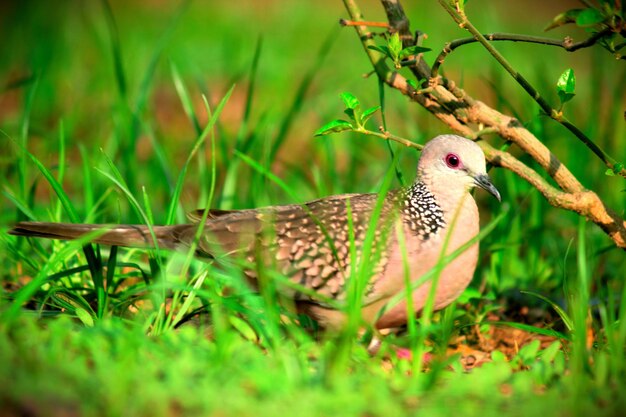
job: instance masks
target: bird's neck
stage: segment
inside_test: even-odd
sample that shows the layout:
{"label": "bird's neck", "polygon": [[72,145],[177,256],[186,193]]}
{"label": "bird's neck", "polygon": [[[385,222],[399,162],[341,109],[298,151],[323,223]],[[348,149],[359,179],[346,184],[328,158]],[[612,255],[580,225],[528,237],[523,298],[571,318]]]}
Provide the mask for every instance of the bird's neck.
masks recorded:
{"label": "bird's neck", "polygon": [[424,239],[428,239],[443,232],[452,224],[463,224],[467,222],[466,216],[472,217],[477,216],[477,209],[473,198],[465,188],[433,183],[419,177],[413,185],[406,189],[404,200],[404,214],[405,222],[414,230],[419,231],[424,230],[423,234],[418,232]]}
{"label": "bird's neck", "polygon": [[428,188],[424,182],[416,181],[413,185],[406,189],[403,195],[403,216],[405,224],[418,236],[423,239],[427,240],[439,234],[440,231],[445,228],[446,224],[444,213],[440,204],[434,194]]}

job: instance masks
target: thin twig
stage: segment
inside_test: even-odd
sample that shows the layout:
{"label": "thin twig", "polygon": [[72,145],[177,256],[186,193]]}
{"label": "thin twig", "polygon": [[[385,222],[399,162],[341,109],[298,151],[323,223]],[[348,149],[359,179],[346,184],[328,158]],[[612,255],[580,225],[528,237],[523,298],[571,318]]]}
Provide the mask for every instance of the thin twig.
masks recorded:
{"label": "thin twig", "polygon": [[[513,67],[478,30],[474,27],[465,14],[460,13],[445,0],[438,0],[441,5],[451,16],[457,24],[470,32],[500,64],[522,87],[534,100],[549,117],[561,124],[571,132],[582,142],[609,168],[614,169],[617,163],[617,161],[609,155],[589,138],[579,129],[574,125],[560,112],[553,108],[529,82],[518,72]],[[626,178],[626,169],[622,168],[617,174]]]}
{"label": "thin twig", "polygon": [[339,20],[340,25],[345,26],[360,26],[377,27],[389,29],[389,24],[385,22],[362,21],[355,21],[344,19],[343,18]]}
{"label": "thin twig", "polygon": [[[573,44],[572,38],[567,37],[562,40],[535,36],[506,33],[494,33],[484,34],[483,37],[489,41],[507,41],[546,45],[559,47],[569,52],[573,52],[583,48],[592,46],[600,39],[611,32],[610,28],[606,28],[584,40]],[[479,42],[475,37],[454,40],[447,43],[437,57],[432,67],[431,76],[434,79],[438,74],[439,69],[449,54],[456,49],[461,46],[473,43]]]}
{"label": "thin twig", "polygon": [[417,143],[401,137],[391,134],[389,131],[385,130],[383,126],[380,126],[379,129],[380,132],[376,132],[364,129],[363,133],[381,138],[387,140],[393,141],[402,145],[420,150],[423,149],[423,145]]}

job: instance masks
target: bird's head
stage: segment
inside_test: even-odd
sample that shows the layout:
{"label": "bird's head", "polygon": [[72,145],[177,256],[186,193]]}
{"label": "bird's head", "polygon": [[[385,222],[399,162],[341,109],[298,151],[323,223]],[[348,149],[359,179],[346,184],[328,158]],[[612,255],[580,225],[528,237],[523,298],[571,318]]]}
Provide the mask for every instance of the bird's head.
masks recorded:
{"label": "bird's head", "polygon": [[484,154],[481,148],[474,142],[456,135],[439,135],[425,144],[418,165],[418,177],[428,186],[435,187],[442,191],[446,190],[451,193],[467,191],[476,186],[483,188],[499,200],[501,200],[499,192],[492,183],[486,171],[486,163]]}

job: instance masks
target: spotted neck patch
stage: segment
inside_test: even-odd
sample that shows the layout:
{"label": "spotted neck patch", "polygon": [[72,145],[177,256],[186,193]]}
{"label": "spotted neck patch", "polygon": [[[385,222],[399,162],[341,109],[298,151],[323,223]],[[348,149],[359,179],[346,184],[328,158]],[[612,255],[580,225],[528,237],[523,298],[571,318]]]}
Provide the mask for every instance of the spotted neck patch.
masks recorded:
{"label": "spotted neck patch", "polygon": [[431,193],[423,182],[415,182],[412,186],[405,190],[403,205],[404,222],[416,235],[424,240],[428,240],[439,232],[446,224],[444,218],[443,212],[434,195]]}

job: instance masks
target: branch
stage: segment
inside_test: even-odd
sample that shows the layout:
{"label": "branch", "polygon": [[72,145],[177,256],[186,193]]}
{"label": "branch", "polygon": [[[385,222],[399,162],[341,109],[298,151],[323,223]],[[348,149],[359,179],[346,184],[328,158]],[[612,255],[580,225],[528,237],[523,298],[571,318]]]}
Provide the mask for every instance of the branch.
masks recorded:
{"label": "branch", "polygon": [[[562,40],[535,36],[505,33],[493,33],[481,35],[489,41],[507,41],[528,43],[537,44],[560,47],[569,52],[573,52],[580,49],[594,45],[597,41],[611,32],[608,27],[602,31],[595,33],[590,37],[580,42],[574,43],[571,37],[567,37]],[[479,42],[475,37],[459,39],[446,43],[443,49],[437,57],[433,65],[431,72],[431,78],[437,77],[439,69],[449,54],[456,49],[461,46],[473,43]]]}
{"label": "branch", "polygon": [[[411,99],[429,110],[438,118],[455,130],[465,135],[472,135],[472,129],[466,126],[444,108],[441,103],[445,103],[445,100],[438,101],[430,99],[430,95],[420,94],[410,85],[404,77],[397,72],[390,69],[385,62],[385,57],[380,53],[368,48],[368,46],[376,46],[365,26],[361,25],[354,27],[361,41],[364,51],[370,60],[378,77],[391,87],[400,91]],[[362,15],[354,0],[343,0],[344,4],[350,15],[351,20],[356,21],[363,21]],[[430,74],[430,68],[421,58],[415,66],[426,66],[424,74]],[[389,4],[396,4],[401,8],[400,4],[395,0],[382,0]],[[391,21],[390,26],[395,27]]]}
{"label": "branch", "polygon": [[[527,80],[518,72],[509,63],[493,46],[473,25],[467,18],[465,14],[456,10],[445,0],[438,0],[441,5],[452,17],[459,26],[469,31],[501,65],[524,89],[535,101],[548,116],[562,125],[570,131],[594,153],[609,168],[614,169],[617,163],[615,159],[610,156],[567,119],[562,113],[553,108]],[[617,174],[626,178],[626,169],[622,168]]]}
{"label": "branch", "polygon": [[389,29],[389,24],[383,22],[363,21],[353,21],[344,19],[340,19],[339,22],[341,26],[361,26],[378,27],[382,28]]}
{"label": "branch", "polygon": [[[510,170],[528,182],[540,192],[552,206],[576,212],[597,224],[614,242],[617,246],[626,249],[626,223],[617,214],[606,208],[598,196],[593,192],[585,189],[576,178],[552,152],[517,120],[501,113],[468,95],[452,81],[442,78],[435,82],[430,79],[429,87],[421,90],[414,89],[402,75],[387,66],[382,55],[366,48],[373,43],[365,26],[354,26],[365,52],[369,58],[378,77],[390,86],[424,107],[455,131],[467,137],[474,138],[485,132],[496,132],[504,139],[515,144],[536,161],[557,183],[558,188],[552,185],[536,172],[507,152],[495,149],[482,140],[478,142],[485,152],[487,160],[492,164]],[[381,0],[388,16],[390,29],[400,34],[404,46],[412,46],[415,42],[411,35],[407,19],[398,0]],[[432,69],[421,58],[410,69],[419,80],[428,80]],[[361,21],[362,15],[354,0],[342,0],[352,20]]]}
{"label": "branch", "polygon": [[507,152],[500,151],[483,141],[478,142],[484,152],[486,157],[491,164],[508,169],[527,181],[543,195],[552,206],[562,208],[576,212],[597,224],[615,243],[619,247],[626,250],[626,222],[616,213],[606,207],[596,193],[586,190],[573,193],[563,192],[551,186],[537,173]]}
{"label": "branch", "polygon": [[383,126],[379,126],[379,132],[376,132],[364,129],[362,133],[375,136],[381,138],[385,140],[393,141],[407,147],[416,148],[414,149],[421,150],[424,146],[404,138],[396,136],[385,130]]}
{"label": "branch", "polygon": [[[435,85],[430,88],[418,91],[412,88],[404,77],[387,66],[382,55],[367,48],[374,43],[367,35],[366,28],[357,25],[356,29],[366,53],[369,57],[378,76],[388,85],[417,102],[454,130],[467,137],[474,138],[475,134],[469,123],[495,127],[498,134],[515,143],[538,162],[555,180],[563,190],[577,192],[583,189],[581,185],[566,167],[545,146],[516,120],[504,115],[473,99],[451,81],[446,80],[443,85]],[[353,0],[343,0],[345,5],[353,20],[360,20],[361,13]],[[382,0],[386,7],[400,7],[395,10],[386,10],[388,16],[397,17],[402,8],[396,0]],[[421,65],[412,68],[419,74],[427,77],[431,70],[426,63],[421,60]],[[390,21],[390,26],[394,26],[394,21]],[[407,19],[400,19],[401,23]]]}

